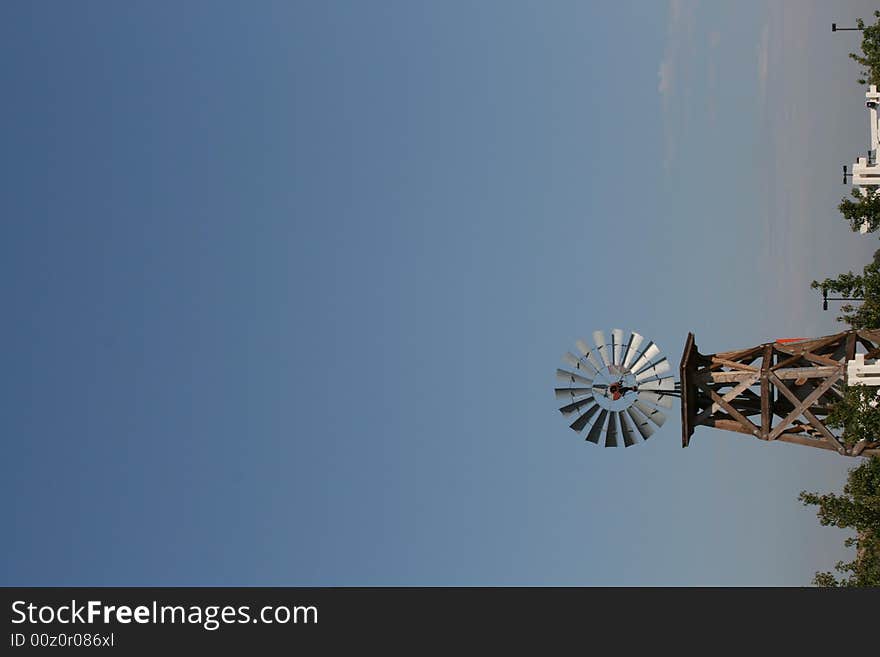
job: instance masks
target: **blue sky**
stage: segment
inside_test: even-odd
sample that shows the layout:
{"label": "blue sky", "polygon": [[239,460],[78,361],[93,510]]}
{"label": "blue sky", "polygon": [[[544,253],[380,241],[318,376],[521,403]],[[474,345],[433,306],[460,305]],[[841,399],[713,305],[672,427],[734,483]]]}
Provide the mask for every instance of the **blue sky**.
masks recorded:
{"label": "blue sky", "polygon": [[834,209],[845,192],[838,171],[866,149],[867,125],[857,67],[845,57],[858,39],[829,29],[870,15],[870,3],[304,2],[4,2],[0,8],[3,182],[0,257],[5,303],[1,422],[6,451],[0,473],[6,541],[1,583],[13,585],[801,585],[845,555],[842,531],[823,527],[795,498],[802,489],[839,489],[852,462],[825,451],[755,441],[702,427],[683,451],[676,414],[648,443],[629,450],[601,450],[579,439],[555,409],[554,370],[578,337],[619,326],[653,338],[676,360],[689,330],[704,353],[839,330],[832,312],[823,313],[809,280],[863,266],[876,248],[875,238],[851,234]]}

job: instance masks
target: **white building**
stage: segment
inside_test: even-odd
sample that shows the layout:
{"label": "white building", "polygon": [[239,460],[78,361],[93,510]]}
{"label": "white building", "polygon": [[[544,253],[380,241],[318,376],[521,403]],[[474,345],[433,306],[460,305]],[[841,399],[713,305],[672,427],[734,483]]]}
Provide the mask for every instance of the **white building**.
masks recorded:
{"label": "white building", "polygon": [[[880,143],[878,139],[878,104],[880,104],[880,94],[875,85],[870,85],[865,95],[865,102],[869,117],[869,145],[867,157],[858,157],[852,168],[852,175],[851,182],[854,188],[866,195],[868,187],[875,187],[880,185],[880,167],[877,162],[878,147]],[[869,225],[866,220],[859,231],[863,234],[868,232]]]}

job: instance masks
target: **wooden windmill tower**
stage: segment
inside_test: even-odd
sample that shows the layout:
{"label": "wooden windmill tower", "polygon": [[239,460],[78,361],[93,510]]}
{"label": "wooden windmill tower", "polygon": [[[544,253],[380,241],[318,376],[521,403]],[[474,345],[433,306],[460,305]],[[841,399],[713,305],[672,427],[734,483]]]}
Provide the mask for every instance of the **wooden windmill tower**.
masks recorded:
{"label": "wooden windmill tower", "polygon": [[862,441],[850,447],[844,445],[837,434],[824,424],[830,405],[840,398],[840,387],[846,383],[864,383],[877,366],[864,363],[880,357],[880,330],[851,330],[820,338],[791,341],[781,340],[744,349],[707,355],[699,353],[692,332],[687,338],[680,366],[681,390],[682,446],[687,447],[696,426],[708,426],[750,435],[762,440],[787,442],[836,451],[844,456],[880,455],[880,435],[875,442]]}
{"label": "wooden windmill tower", "polygon": [[583,340],[576,341],[581,357],[569,352],[563,357],[568,369],[557,369],[557,380],[565,381],[568,387],[556,387],[556,397],[565,404],[558,410],[573,420],[569,428],[586,435],[586,440],[607,447],[630,446],[648,439],[666,421],[662,408],[671,408],[673,398],[681,398],[682,446],[687,447],[697,425],[750,435],[762,440],[787,442],[830,450],[849,456],[880,455],[880,438],[847,446],[825,422],[832,404],[841,399],[843,384],[866,384],[880,387],[880,330],[851,330],[820,338],[779,340],[743,349],[706,355],[699,352],[692,333],[688,334],[680,366],[680,382],[674,382],[667,362],[657,346],[640,335],[613,329],[610,344],[602,331],[593,332],[594,349]]}

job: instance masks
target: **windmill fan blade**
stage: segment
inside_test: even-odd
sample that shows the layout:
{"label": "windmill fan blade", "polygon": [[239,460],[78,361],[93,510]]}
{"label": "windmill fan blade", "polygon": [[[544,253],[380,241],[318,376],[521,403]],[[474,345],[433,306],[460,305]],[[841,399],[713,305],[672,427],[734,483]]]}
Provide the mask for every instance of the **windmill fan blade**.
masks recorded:
{"label": "windmill fan blade", "polygon": [[652,435],[654,431],[647,419],[633,407],[629,407],[627,412],[632,420],[643,439],[646,440]]}
{"label": "windmill fan blade", "polygon": [[556,373],[557,379],[560,380],[572,383],[577,382],[587,385],[592,385],[592,380],[578,374],[557,368]]}
{"label": "windmill fan blade", "polygon": [[655,365],[653,369],[655,375],[659,377],[669,372],[671,368],[669,361],[665,358],[664,358]]}
{"label": "windmill fan blade", "polygon": [[638,371],[660,354],[660,350],[658,346],[652,342],[646,349],[636,362],[632,365],[631,369],[634,371]]}
{"label": "windmill fan blade", "polygon": [[623,344],[619,365],[623,366],[628,356],[629,352],[634,336],[630,334],[628,339],[625,340]]}
{"label": "windmill fan blade", "polygon": [[622,352],[624,345],[624,332],[620,329],[612,329],[612,341],[613,363],[619,366],[622,362]]}
{"label": "windmill fan blade", "polygon": [[666,373],[671,369],[668,361],[665,357],[653,364],[649,364],[640,371],[636,373],[636,380],[640,381],[648,379],[653,376],[659,377]]}
{"label": "windmill fan blade", "polygon": [[584,354],[588,361],[597,371],[601,370],[604,366],[596,357],[588,346],[583,340],[580,339],[576,341],[576,345],[580,351]]}
{"label": "windmill fan blade", "polygon": [[557,399],[573,399],[587,395],[591,395],[592,391],[592,388],[556,388],[555,391]]}
{"label": "windmill fan blade", "polygon": [[563,356],[563,360],[571,367],[585,372],[590,376],[594,376],[598,370],[587,360],[580,359],[569,351]]}
{"label": "windmill fan blade", "polygon": [[565,406],[558,408],[563,415],[570,415],[573,413],[580,411],[580,409],[586,407],[590,404],[594,403],[593,397],[588,397],[583,399],[577,400]]}
{"label": "windmill fan blade", "polygon": [[603,409],[596,420],[587,436],[586,440],[598,444],[599,439],[603,430],[608,411]]}
{"label": "windmill fan blade", "polygon": [[661,367],[665,362],[668,366],[668,359],[664,356],[655,361],[642,362],[641,366],[637,368],[634,364],[632,369],[633,373],[637,376],[646,372],[648,372],[656,368]]}
{"label": "windmill fan blade", "polygon": [[582,431],[590,419],[600,408],[598,405],[594,405],[588,409],[571,424],[569,427],[578,432]]}
{"label": "windmill fan blade", "polygon": [[646,404],[638,400],[636,400],[633,405],[637,408],[653,422],[659,427],[665,423],[666,419],[666,415],[657,409],[653,409]]}
{"label": "windmill fan blade", "polygon": [[631,446],[637,443],[637,441],[634,430],[628,419],[628,414],[624,412],[618,413],[622,431],[625,448]]}
{"label": "windmill fan blade", "polygon": [[611,412],[609,419],[609,423],[605,443],[605,447],[617,447],[618,445],[617,436],[618,438],[617,417],[620,412]]}
{"label": "windmill fan blade", "polygon": [[668,377],[666,378],[652,381],[639,385],[639,391],[671,391],[675,390],[675,383],[673,377]]}
{"label": "windmill fan blade", "polygon": [[638,395],[638,399],[640,400],[649,402],[667,409],[672,408],[673,404],[672,398],[668,395],[664,395],[651,392],[646,392],[639,390]]}
{"label": "windmill fan blade", "polygon": [[628,368],[638,354],[638,350],[644,339],[640,334],[633,332],[628,348],[628,351],[623,363],[624,368]]}
{"label": "windmill fan blade", "polygon": [[597,330],[592,333],[593,340],[596,345],[601,358],[605,365],[606,366],[611,364],[611,357],[608,351],[608,347],[606,343],[603,331]]}

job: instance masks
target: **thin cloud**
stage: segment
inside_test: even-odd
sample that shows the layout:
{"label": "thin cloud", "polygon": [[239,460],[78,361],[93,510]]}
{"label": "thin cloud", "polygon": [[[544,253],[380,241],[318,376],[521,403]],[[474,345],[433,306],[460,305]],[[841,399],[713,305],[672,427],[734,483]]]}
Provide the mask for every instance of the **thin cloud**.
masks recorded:
{"label": "thin cloud", "polygon": [[715,50],[720,42],[720,35],[716,32],[711,32],[709,36],[710,51],[706,59],[706,104],[708,120],[714,126],[716,122],[718,102],[717,101],[718,79],[718,71],[717,54]]}
{"label": "thin cloud", "polygon": [[692,39],[694,30],[697,4],[696,0],[670,0],[667,42],[663,57],[660,62],[658,72],[658,92],[667,100],[675,90],[676,70],[680,64],[682,51],[687,49]]}
{"label": "thin cloud", "polygon": [[672,62],[664,60],[660,64],[658,75],[659,80],[658,89],[659,93],[666,99],[672,91],[674,84],[674,70]]}
{"label": "thin cloud", "polygon": [[763,100],[766,94],[767,81],[769,73],[769,24],[765,24],[762,29],[760,40],[757,49],[757,73],[760,96]]}
{"label": "thin cloud", "polygon": [[694,35],[696,22],[697,0],[670,0],[668,25],[666,46],[658,67],[658,92],[660,96],[664,117],[665,155],[663,165],[667,169],[675,159],[678,137],[677,118],[673,117],[673,105],[677,104],[677,98],[681,93],[680,87],[689,74],[689,66],[694,57]]}

